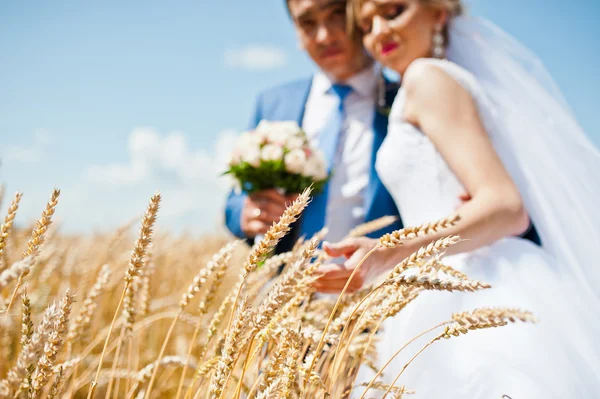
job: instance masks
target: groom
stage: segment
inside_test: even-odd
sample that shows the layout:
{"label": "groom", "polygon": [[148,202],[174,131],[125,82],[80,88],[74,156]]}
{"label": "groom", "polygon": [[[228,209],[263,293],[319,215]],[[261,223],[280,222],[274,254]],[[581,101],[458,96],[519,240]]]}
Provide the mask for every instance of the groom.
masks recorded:
{"label": "groom", "polygon": [[[310,237],[326,225],[329,229],[327,240],[336,241],[345,237],[354,226],[388,215],[397,216],[399,221],[370,235],[377,238],[385,233],[402,227],[397,208],[392,198],[381,182],[375,170],[375,156],[387,132],[388,121],[385,110],[389,109],[399,87],[384,79],[363,48],[359,37],[348,35],[346,27],[346,0],[286,0],[286,5],[295,28],[300,45],[320,69],[311,79],[293,82],[262,93],[258,98],[256,109],[250,128],[254,129],[262,119],[277,121],[295,120],[306,132],[312,144],[321,148],[325,155],[332,177],[324,192],[315,196],[298,222],[293,225],[292,230],[277,247],[277,252],[288,251],[299,236]],[[226,212],[226,225],[233,234],[250,242],[258,235],[265,233],[270,225],[279,218],[292,197],[286,197],[273,190],[267,190],[249,196],[232,192],[227,199]]]}

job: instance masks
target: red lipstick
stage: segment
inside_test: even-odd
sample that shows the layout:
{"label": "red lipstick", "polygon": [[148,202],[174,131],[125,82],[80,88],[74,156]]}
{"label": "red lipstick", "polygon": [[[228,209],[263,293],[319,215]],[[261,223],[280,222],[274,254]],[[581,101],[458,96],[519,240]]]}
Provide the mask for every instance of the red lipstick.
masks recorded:
{"label": "red lipstick", "polygon": [[382,55],[386,55],[394,50],[398,47],[398,44],[394,42],[390,42],[382,45],[381,50]]}

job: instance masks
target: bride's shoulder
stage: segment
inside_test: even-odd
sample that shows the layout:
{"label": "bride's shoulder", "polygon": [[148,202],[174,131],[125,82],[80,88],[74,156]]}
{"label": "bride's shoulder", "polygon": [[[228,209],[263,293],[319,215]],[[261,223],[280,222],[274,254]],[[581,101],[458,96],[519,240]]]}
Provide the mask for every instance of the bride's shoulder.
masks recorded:
{"label": "bride's shoulder", "polygon": [[467,70],[457,64],[447,60],[428,58],[421,58],[412,62],[405,72],[402,78],[402,86],[404,90],[406,99],[405,110],[405,116],[409,116],[413,107],[419,104],[429,107],[432,101],[444,103],[454,102],[460,99],[472,98],[479,95],[480,87],[475,77]]}
{"label": "bride's shoulder", "polygon": [[424,58],[419,58],[411,63],[405,72],[401,82],[406,91],[425,89],[431,86],[441,86],[458,83],[464,89],[470,92],[479,86],[477,80],[473,74],[466,69],[455,63],[446,59]]}

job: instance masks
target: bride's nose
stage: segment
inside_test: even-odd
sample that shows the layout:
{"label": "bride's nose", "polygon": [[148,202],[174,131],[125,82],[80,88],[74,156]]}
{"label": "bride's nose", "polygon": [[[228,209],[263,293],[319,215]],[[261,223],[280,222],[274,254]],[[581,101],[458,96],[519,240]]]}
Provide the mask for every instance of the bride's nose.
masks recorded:
{"label": "bride's nose", "polygon": [[386,19],[376,15],[373,19],[372,32],[377,38],[383,37],[387,36],[390,32],[390,28],[389,27],[388,22]]}

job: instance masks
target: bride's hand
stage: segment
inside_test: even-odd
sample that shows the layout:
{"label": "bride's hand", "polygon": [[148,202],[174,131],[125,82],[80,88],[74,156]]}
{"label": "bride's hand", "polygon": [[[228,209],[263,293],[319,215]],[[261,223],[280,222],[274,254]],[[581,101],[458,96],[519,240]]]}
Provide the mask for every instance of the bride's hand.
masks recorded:
{"label": "bride's hand", "polygon": [[[317,272],[323,275],[315,282],[314,286],[318,292],[325,293],[340,293],[343,289],[352,273],[366,254],[374,248],[379,240],[362,237],[360,238],[352,238],[346,239],[336,244],[324,243],[323,248],[328,255],[334,258],[339,257],[346,257],[344,264],[336,264],[332,263],[326,264],[320,267]],[[389,253],[381,250],[373,253],[366,259],[352,279],[348,287],[347,292],[354,292],[361,288],[370,278],[384,271],[389,260]]]}

